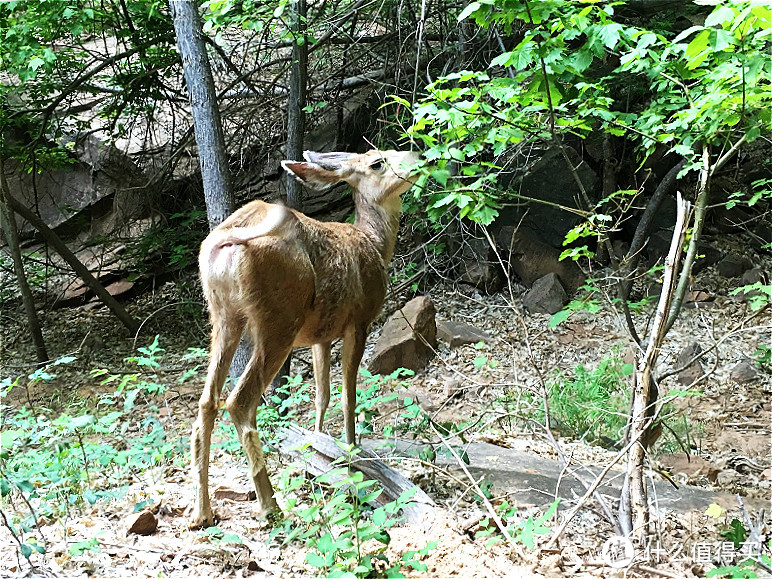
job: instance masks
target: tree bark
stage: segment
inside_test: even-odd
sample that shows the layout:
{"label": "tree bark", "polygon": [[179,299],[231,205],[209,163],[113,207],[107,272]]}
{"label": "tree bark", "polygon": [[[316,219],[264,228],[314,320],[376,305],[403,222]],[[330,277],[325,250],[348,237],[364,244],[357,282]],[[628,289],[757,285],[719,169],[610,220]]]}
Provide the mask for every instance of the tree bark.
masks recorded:
{"label": "tree bark", "polygon": [[[287,137],[286,148],[286,158],[293,160],[301,160],[303,156],[305,125],[305,112],[308,78],[308,49],[306,33],[306,23],[307,11],[306,0],[295,0],[292,5],[293,58],[290,75],[290,91],[288,97]],[[290,208],[302,211],[302,187],[296,179],[287,174],[285,176],[286,190],[286,203]],[[284,398],[279,389],[284,384],[286,376],[290,375],[292,354],[291,352],[274,379],[270,387],[271,394]]]}
{"label": "tree bark", "polygon": [[[198,2],[187,0],[170,0],[170,4],[177,42],[189,95],[195,137],[198,149],[207,214],[210,230],[218,226],[235,208],[235,198],[230,185],[230,176],[220,113],[217,103],[214,83],[198,10]],[[241,375],[251,356],[252,346],[246,336],[242,338],[229,368],[230,378],[235,379]]]}
{"label": "tree bark", "polygon": [[[293,39],[293,58],[290,77],[290,90],[288,98],[287,136],[286,149],[287,159],[296,160],[302,160],[305,128],[305,114],[307,87],[307,74],[308,50],[306,34],[306,19],[307,13],[306,0],[295,0],[292,5],[293,23],[292,27]],[[287,204],[291,209],[302,210],[301,184],[289,175],[285,175],[287,188]]]}
{"label": "tree bark", "polygon": [[39,216],[8,194],[7,199],[9,207],[27,221],[40,232],[46,242],[52,246],[89,288],[94,292],[98,299],[106,305],[132,334],[136,334],[140,325],[106,289],[99,282],[86,267],[72,252],[56,233],[51,230]]}
{"label": "tree bark", "polygon": [[[668,330],[667,326],[668,318],[678,279],[680,256],[688,224],[689,205],[678,196],[677,220],[665,264],[662,291],[652,326],[648,336],[646,349],[639,356],[636,371],[631,414],[629,420],[630,441],[636,441],[631,448],[628,458],[627,476],[624,482],[620,498],[619,513],[619,521],[624,533],[641,541],[648,533],[649,515],[645,474],[645,463],[650,444],[654,438],[650,434],[655,422],[658,391],[653,374],[661,347]],[[687,272],[680,272],[682,276]]]}
{"label": "tree bark", "polygon": [[26,314],[30,333],[35,347],[37,361],[42,364],[49,360],[39,320],[34,303],[34,299],[27,280],[23,265],[22,256],[19,244],[17,225],[14,216],[8,205],[9,191],[5,176],[3,159],[0,157],[0,225],[5,234],[12,256],[14,267]]}
{"label": "tree bark", "polygon": [[198,2],[187,0],[170,0],[170,4],[179,51],[182,62],[184,76],[188,90],[195,136],[197,144],[210,231],[234,211],[235,199],[230,186],[230,177],[220,113],[216,101],[216,93],[198,12]]}

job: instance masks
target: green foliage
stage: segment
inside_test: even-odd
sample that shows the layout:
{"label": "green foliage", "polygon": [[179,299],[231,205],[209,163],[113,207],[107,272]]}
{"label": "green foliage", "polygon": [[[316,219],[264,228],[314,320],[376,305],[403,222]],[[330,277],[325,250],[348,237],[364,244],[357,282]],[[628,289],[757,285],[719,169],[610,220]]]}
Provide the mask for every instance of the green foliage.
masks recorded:
{"label": "green foliage", "polygon": [[559,425],[559,429],[563,435],[584,439],[591,442],[606,439],[617,440],[626,423],[626,414],[628,399],[626,379],[634,370],[632,364],[622,364],[617,358],[604,358],[596,369],[588,370],[581,365],[577,366],[572,375],[560,377],[549,386],[548,401],[551,416]]}
{"label": "green foliage", "polygon": [[137,271],[141,274],[152,273],[156,268],[165,271],[182,271],[197,263],[198,256],[201,240],[206,234],[206,213],[196,208],[188,211],[171,214],[163,223],[156,224],[145,233],[142,238],[127,247],[127,255],[135,262]]}
{"label": "green foliage", "polygon": [[772,367],[772,347],[765,344],[760,344],[757,348],[753,355],[756,361],[757,366],[762,370],[769,371]]}
{"label": "green foliage", "polygon": [[762,282],[756,282],[756,283],[743,286],[733,289],[729,294],[736,295],[742,294],[744,298],[748,301],[751,310],[756,311],[769,304],[772,300],[772,284],[766,284]]}
{"label": "green foliage", "polygon": [[215,544],[243,544],[243,540],[235,533],[227,533],[218,527],[216,526],[212,526],[201,531],[200,535],[210,543]]}
{"label": "green foliage", "polygon": [[373,488],[377,481],[363,479],[362,472],[349,470],[350,461],[356,457],[357,450],[339,443],[349,451],[348,459],[337,461],[340,466],[310,481],[301,475],[292,475],[288,469],[283,472],[278,488],[286,496],[288,517],[271,534],[272,539],[281,538],[283,544],[300,541],[309,547],[305,561],[317,570],[318,577],[404,577],[400,569],[406,566],[418,571],[426,571],[426,565],[420,562],[420,558],[436,546],[436,542],[430,542],[422,550],[404,552],[400,561],[389,561],[384,553],[390,541],[389,529],[400,522],[399,512],[412,501],[413,492],[407,490],[396,500],[377,507],[375,502],[383,490]]}
{"label": "green foliage", "polygon": [[[434,167],[425,170],[424,180],[433,180],[439,189],[428,197],[428,215],[435,220],[450,208],[478,222],[488,223],[496,216],[499,205],[519,195],[499,189],[495,173],[521,144],[542,144],[571,135],[583,138],[595,129],[628,139],[635,147],[641,163],[660,144],[690,161],[686,171],[698,166],[698,144],[725,146],[741,139],[752,141],[769,128],[772,97],[772,61],[768,58],[770,8],[757,0],[720,1],[704,0],[697,3],[714,7],[702,26],[648,29],[636,27],[617,15],[615,4],[564,0],[478,0],[467,5],[457,18],[508,35],[516,31],[517,45],[493,57],[486,70],[465,70],[444,75],[426,87],[427,95],[414,104],[395,96],[392,101],[413,114],[408,135],[421,143]],[[612,222],[605,211],[595,212],[573,234],[578,237],[601,234]]]}
{"label": "green foliage", "polygon": [[588,280],[579,290],[578,297],[572,300],[561,310],[552,315],[547,325],[551,329],[556,327],[568,319],[574,313],[580,311],[585,311],[591,314],[597,313],[602,308],[598,295],[600,290],[596,284],[597,280]]}
{"label": "green foliage", "polygon": [[[165,393],[166,387],[153,379],[146,379],[139,374],[124,375],[114,374],[102,380],[101,384],[116,384],[115,392],[101,395],[92,406],[87,401],[71,408],[74,412],[58,412],[46,407],[16,408],[2,404],[2,428],[0,432],[0,494],[4,499],[13,493],[22,494],[29,511],[26,515],[17,514],[9,521],[17,538],[32,531],[41,519],[57,519],[99,501],[109,501],[123,496],[127,482],[152,467],[173,464],[182,465],[186,441],[175,435],[169,436],[158,415],[157,408],[150,402]],[[126,359],[142,368],[157,369],[162,350],[157,337],[149,346],[140,348],[139,355]],[[28,376],[31,383],[54,380],[56,366],[74,361],[73,357],[64,357]],[[100,549],[95,538],[70,545],[70,555]],[[29,537],[21,545],[21,554],[28,557],[44,548]],[[139,418],[133,410],[136,398],[140,393],[147,398],[148,406]],[[5,398],[12,389],[19,386],[19,378],[2,380],[1,398]],[[95,371],[95,376],[103,376],[107,371]]]}
{"label": "green foliage", "polygon": [[[515,525],[508,525],[506,531],[512,539],[530,549],[534,549],[536,536],[549,534],[550,530],[545,524],[556,514],[561,499],[557,498],[550,506],[545,513],[535,519],[531,515]],[[475,538],[489,538],[485,545],[490,546],[501,540],[501,532],[490,519],[486,518],[479,524],[482,528],[475,533]],[[502,522],[506,523],[517,518],[517,508],[510,505],[507,500],[503,500],[495,507]]]}

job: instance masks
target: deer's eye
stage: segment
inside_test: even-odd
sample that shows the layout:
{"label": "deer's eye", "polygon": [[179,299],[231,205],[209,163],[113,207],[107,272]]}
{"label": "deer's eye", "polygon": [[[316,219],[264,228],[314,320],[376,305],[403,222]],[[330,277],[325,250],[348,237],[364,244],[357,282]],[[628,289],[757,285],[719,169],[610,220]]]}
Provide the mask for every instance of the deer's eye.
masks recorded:
{"label": "deer's eye", "polygon": [[380,160],[374,162],[370,165],[370,169],[374,171],[380,171],[383,167],[383,162]]}

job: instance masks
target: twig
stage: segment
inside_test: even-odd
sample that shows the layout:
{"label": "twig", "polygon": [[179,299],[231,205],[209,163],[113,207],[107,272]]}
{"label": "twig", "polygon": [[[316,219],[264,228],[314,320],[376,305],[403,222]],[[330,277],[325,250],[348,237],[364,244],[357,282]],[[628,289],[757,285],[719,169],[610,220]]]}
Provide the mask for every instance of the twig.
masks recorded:
{"label": "twig", "polygon": [[501,531],[508,542],[514,545],[516,542],[507,530],[506,526],[469,471],[464,462],[446,440],[435,427],[431,422],[431,428],[440,439],[445,446],[453,456],[465,474],[472,483],[472,485],[477,492],[491,517]]}
{"label": "twig", "polygon": [[[568,525],[591,496],[602,483],[608,473],[611,469],[629,450],[633,445],[637,443],[638,439],[643,433],[645,429],[643,429],[638,433],[637,437],[632,440],[621,450],[615,456],[604,468],[563,521],[556,529],[552,538],[546,546],[546,550],[553,548],[558,539]],[[652,421],[656,418],[656,414],[651,420]]]}

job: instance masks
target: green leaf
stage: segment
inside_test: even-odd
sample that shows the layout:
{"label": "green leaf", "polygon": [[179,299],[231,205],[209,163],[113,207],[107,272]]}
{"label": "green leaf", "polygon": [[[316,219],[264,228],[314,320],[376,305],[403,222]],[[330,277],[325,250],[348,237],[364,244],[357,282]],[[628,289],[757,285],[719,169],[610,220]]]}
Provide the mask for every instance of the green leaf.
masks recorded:
{"label": "green leaf", "polygon": [[572,313],[570,310],[565,309],[556,313],[551,316],[548,324],[548,328],[553,329],[568,319]]}
{"label": "green leaf", "polygon": [[481,3],[476,1],[467,5],[457,18],[459,22],[466,19],[471,15],[481,8]]}
{"label": "green leaf", "polygon": [[325,559],[317,553],[310,550],[306,555],[305,559],[309,564],[318,569],[323,569],[327,567]]}
{"label": "green leaf", "polygon": [[735,16],[735,12],[731,7],[724,5],[720,5],[705,19],[705,27],[712,27],[718,25],[722,25],[725,23],[733,23]]}

